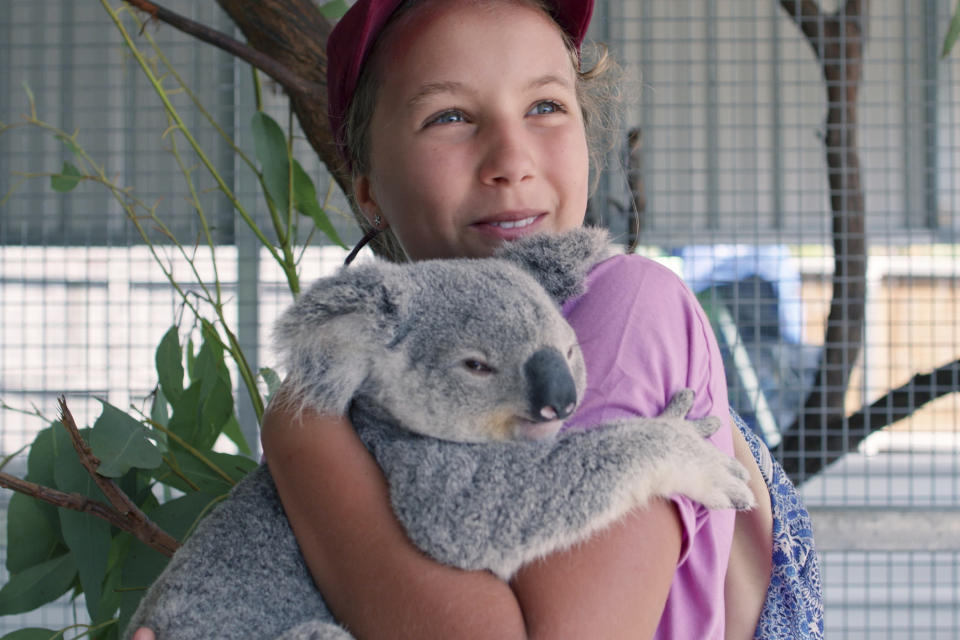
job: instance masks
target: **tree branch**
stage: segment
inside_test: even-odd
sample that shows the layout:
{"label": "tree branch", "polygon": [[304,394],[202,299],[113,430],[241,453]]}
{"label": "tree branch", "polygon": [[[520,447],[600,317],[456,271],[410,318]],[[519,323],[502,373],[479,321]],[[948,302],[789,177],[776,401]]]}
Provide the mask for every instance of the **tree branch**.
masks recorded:
{"label": "tree branch", "polygon": [[189,19],[148,0],[125,0],[132,6],[149,14],[151,18],[167,24],[182,32],[214,46],[250,64],[275,80],[291,94],[315,98],[325,94],[325,87],[311,82],[298,75],[276,60],[256,49],[234,39],[223,33]]}
{"label": "tree branch", "polygon": [[146,532],[141,523],[132,526],[130,516],[121,514],[108,505],[80,494],[64,492],[13,476],[4,472],[0,472],[0,486],[37,499],[55,506],[85,513],[101,518],[113,526],[131,533],[147,545],[168,557],[172,555],[180,545],[177,541],[146,519],[146,523],[157,532],[149,535],[140,535]]}
{"label": "tree branch", "polygon": [[855,450],[863,440],[874,432],[910,416],[927,403],[954,392],[960,391],[960,360],[956,360],[939,367],[930,372],[916,375],[906,383],[892,390],[871,404],[844,418],[830,420],[826,429],[786,432],[779,450],[783,454],[782,465],[793,482],[798,484],[818,473],[850,451]]}
{"label": "tree branch", "polygon": [[[129,532],[146,544],[170,557],[180,545],[178,541],[153,523],[117,485],[114,481],[99,474],[100,460],[95,456],[87,443],[83,439],[63,396],[58,399],[61,415],[60,422],[68,432],[79,459],[98,487],[109,500],[113,508],[110,512],[112,516],[108,518],[99,511],[91,512],[125,531]],[[75,508],[65,503],[65,508]]]}
{"label": "tree branch", "polygon": [[60,422],[67,429],[79,459],[94,481],[112,504],[108,505],[80,494],[63,492],[0,472],[0,487],[7,488],[57,506],[93,515],[106,521],[113,526],[130,533],[145,544],[169,557],[179,548],[180,543],[150,520],[112,480],[96,473],[100,463],[80,434],[73,417],[66,404],[65,400],[61,395],[59,402],[61,417]]}
{"label": "tree branch", "polygon": [[32,497],[56,506],[94,515],[119,528],[125,528],[125,518],[109,506],[101,502],[77,493],[67,493],[13,476],[4,472],[0,472],[0,486]]}

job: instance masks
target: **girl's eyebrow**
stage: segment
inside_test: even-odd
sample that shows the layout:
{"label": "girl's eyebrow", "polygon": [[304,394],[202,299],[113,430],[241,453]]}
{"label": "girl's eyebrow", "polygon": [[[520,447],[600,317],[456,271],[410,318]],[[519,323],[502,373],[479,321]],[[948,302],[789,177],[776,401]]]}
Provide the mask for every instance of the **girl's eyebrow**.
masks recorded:
{"label": "girl's eyebrow", "polygon": [[554,84],[558,84],[565,88],[573,88],[570,79],[559,75],[551,74],[546,74],[536,78],[529,83],[528,88],[533,89],[540,88],[547,85]]}
{"label": "girl's eyebrow", "polygon": [[[407,102],[408,107],[415,108],[420,103],[433,96],[440,94],[454,94],[466,92],[467,88],[465,84],[457,81],[439,81],[422,84]],[[530,81],[527,86],[528,89],[537,89],[548,85],[555,84],[568,89],[573,86],[569,78],[554,74],[545,74]]]}
{"label": "girl's eyebrow", "polygon": [[452,81],[440,81],[422,84],[407,102],[409,107],[415,107],[421,102],[432,96],[440,94],[452,94],[461,92],[465,90],[463,83]]}

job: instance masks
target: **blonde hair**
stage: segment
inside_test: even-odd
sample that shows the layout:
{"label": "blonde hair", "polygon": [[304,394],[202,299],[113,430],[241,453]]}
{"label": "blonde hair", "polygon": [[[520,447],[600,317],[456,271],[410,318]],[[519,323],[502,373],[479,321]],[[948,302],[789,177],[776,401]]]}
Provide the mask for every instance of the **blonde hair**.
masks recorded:
{"label": "blonde hair", "polygon": [[[603,44],[584,43],[579,51],[567,32],[553,19],[550,3],[546,0],[508,0],[543,11],[550,17],[561,33],[575,71],[577,97],[583,118],[588,145],[591,174],[590,192],[594,191],[605,164],[606,157],[615,144],[615,136],[620,129],[622,96],[622,69]],[[385,35],[396,25],[400,18],[425,0],[406,0],[395,11],[379,35],[360,74],[346,113],[344,133],[350,169],[354,177],[370,172],[370,124],[375,109],[379,84],[378,52]],[[377,255],[398,262],[408,260],[399,242],[388,227],[370,242],[371,247]],[[363,229],[370,230],[370,225],[355,206],[355,216]],[[584,69],[584,57],[590,60],[589,68]]]}

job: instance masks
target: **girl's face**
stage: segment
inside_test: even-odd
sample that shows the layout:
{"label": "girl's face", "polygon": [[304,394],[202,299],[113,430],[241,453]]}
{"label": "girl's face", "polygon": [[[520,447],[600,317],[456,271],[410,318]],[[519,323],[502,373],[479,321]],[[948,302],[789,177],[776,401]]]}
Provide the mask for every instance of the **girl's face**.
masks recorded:
{"label": "girl's face", "polygon": [[567,230],[582,225],[587,203],[588,181],[588,150],[582,117],[576,95],[575,72],[558,27],[543,12],[509,2],[443,0],[413,10],[385,36],[376,61],[381,81],[370,129],[371,171],[354,181],[357,201],[370,220],[377,213],[388,223],[411,259],[487,256],[504,241],[535,232]]}

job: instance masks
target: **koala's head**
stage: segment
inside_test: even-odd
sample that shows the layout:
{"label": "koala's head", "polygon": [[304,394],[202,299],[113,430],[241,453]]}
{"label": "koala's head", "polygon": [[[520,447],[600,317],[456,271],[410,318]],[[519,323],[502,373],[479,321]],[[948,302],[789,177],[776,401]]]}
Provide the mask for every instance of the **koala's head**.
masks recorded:
{"label": "koala's head", "polygon": [[275,329],[276,345],[288,370],[287,397],[321,411],[344,413],[353,399],[374,403],[408,429],[433,437],[470,442],[518,438],[536,439],[554,435],[579,402],[585,389],[585,366],[574,332],[561,315],[556,301],[579,292],[590,266],[610,253],[606,235],[599,231],[579,230],[556,236],[546,236],[513,243],[498,258],[438,260],[402,265],[379,263],[353,267],[315,284],[281,317]]}
{"label": "koala's head", "polygon": [[385,345],[383,358],[374,363],[361,391],[394,416],[405,427],[430,436],[459,441],[481,441],[518,438],[552,437],[581,400],[585,386],[585,365],[573,331],[561,315],[556,304],[530,275],[504,260],[435,260],[409,267],[406,289],[391,339]]}

